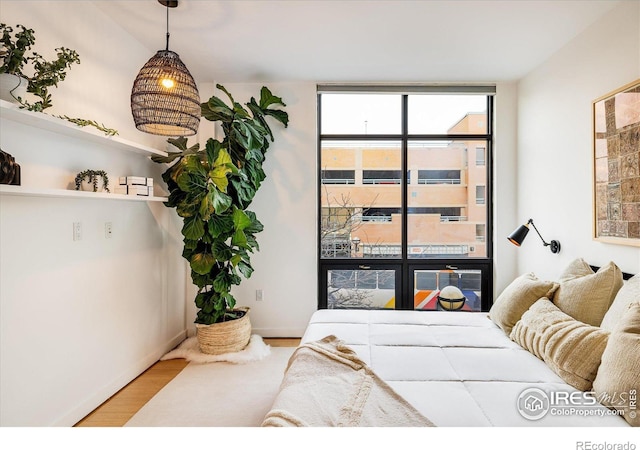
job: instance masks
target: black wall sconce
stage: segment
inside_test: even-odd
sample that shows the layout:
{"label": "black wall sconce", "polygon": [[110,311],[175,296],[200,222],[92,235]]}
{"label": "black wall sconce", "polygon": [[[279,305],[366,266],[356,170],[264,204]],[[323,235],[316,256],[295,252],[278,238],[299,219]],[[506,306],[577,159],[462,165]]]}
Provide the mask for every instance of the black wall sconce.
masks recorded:
{"label": "black wall sconce", "polygon": [[561,248],[560,242],[556,240],[553,240],[549,243],[544,240],[537,229],[532,219],[529,219],[527,223],[519,227],[515,230],[508,236],[508,240],[515,245],[519,247],[522,243],[527,235],[529,231],[529,224],[531,224],[542,241],[545,246],[549,246],[552,253],[559,253]]}

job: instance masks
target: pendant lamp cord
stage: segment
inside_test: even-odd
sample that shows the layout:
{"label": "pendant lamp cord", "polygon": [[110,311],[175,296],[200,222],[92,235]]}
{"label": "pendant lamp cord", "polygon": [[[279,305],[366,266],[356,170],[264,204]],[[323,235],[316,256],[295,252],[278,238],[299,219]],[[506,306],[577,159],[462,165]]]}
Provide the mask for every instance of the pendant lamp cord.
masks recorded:
{"label": "pendant lamp cord", "polygon": [[169,7],[167,2],[166,13],[167,32],[166,35],[166,51],[170,50],[169,49],[169,39],[170,35],[169,30]]}

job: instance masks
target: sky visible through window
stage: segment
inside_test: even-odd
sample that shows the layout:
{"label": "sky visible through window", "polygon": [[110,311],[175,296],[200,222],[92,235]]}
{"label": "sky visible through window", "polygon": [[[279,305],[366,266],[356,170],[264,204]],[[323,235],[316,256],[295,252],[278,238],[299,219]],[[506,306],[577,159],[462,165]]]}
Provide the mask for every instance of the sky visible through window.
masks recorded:
{"label": "sky visible through window", "polygon": [[[322,94],[321,134],[401,134],[401,95],[397,94]],[[448,130],[468,113],[486,112],[486,95],[461,95],[409,94],[408,113],[410,134],[446,134]]]}

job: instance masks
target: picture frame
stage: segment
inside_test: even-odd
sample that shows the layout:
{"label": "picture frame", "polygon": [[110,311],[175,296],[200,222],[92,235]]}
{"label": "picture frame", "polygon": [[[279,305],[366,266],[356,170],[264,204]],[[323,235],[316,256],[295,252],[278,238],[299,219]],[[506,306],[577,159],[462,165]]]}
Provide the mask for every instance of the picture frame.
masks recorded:
{"label": "picture frame", "polygon": [[593,140],[593,239],[602,242],[640,247],[640,79],[638,79],[592,101]]}

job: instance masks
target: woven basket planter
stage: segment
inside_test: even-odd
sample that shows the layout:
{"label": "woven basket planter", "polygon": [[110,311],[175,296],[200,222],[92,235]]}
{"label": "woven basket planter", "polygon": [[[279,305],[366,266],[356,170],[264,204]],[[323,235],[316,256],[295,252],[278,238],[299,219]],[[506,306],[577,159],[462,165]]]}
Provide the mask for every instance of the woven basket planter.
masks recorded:
{"label": "woven basket planter", "polygon": [[196,324],[196,333],[200,349],[202,353],[216,355],[241,351],[246,347],[249,342],[251,335],[251,325],[249,315],[250,307],[237,308],[233,311],[244,311],[245,313],[241,318],[213,324],[209,325],[200,324]]}

